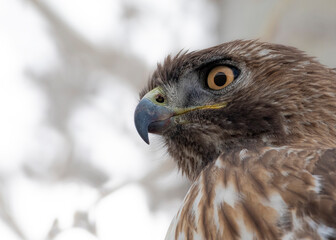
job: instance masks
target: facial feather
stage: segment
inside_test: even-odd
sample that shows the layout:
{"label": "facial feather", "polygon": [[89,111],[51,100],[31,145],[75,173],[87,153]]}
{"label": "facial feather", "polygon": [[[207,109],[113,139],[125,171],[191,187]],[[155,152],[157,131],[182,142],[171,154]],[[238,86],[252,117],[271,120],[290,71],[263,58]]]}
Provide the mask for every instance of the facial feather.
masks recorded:
{"label": "facial feather", "polygon": [[[221,153],[233,148],[252,148],[264,146],[271,146],[278,147],[283,145],[300,146],[318,145],[322,147],[329,147],[336,146],[336,128],[330,126],[336,126],[336,75],[334,71],[320,64],[313,58],[294,48],[280,45],[251,41],[238,40],[200,51],[192,52],[181,52],[174,57],[168,56],[163,64],[159,64],[148,85],[141,93],[140,98],[156,87],[163,87],[170,106],[177,107],[186,107],[212,104],[224,101],[228,102],[228,106],[222,109],[213,109],[193,111],[178,117],[179,121],[186,124],[176,124],[162,133],[171,156],[177,161],[178,165],[189,178],[194,179],[206,165],[218,157]],[[206,86],[206,73],[215,64],[235,66],[240,72],[239,76],[227,87],[220,91],[213,91]]]}

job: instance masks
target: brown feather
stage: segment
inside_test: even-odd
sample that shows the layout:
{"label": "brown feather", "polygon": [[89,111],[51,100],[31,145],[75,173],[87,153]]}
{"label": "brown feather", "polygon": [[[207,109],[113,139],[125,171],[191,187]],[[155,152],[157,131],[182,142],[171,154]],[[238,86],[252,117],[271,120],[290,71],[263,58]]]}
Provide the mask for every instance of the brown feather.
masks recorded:
{"label": "brown feather", "polygon": [[[191,111],[178,117],[187,124],[173,124],[162,133],[169,154],[174,158],[182,172],[194,182],[169,229],[166,239],[336,239],[336,72],[320,63],[296,48],[274,44],[264,43],[253,40],[238,40],[199,51],[193,52],[181,52],[175,57],[168,56],[163,64],[159,64],[147,86],[140,94],[141,98],[149,91],[160,85],[170,106],[179,108],[228,102],[227,106],[223,108]],[[206,73],[216,64],[234,66],[239,70],[239,77],[221,91],[215,92],[206,87]]]}

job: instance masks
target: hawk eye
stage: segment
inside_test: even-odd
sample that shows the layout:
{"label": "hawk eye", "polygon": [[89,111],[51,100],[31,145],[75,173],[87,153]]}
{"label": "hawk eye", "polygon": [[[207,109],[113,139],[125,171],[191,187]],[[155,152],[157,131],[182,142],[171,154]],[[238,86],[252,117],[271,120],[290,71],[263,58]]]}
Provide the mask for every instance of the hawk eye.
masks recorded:
{"label": "hawk eye", "polygon": [[227,66],[218,66],[214,68],[213,68],[208,75],[207,80],[208,87],[214,90],[219,90],[224,88],[227,86],[234,80],[235,76],[234,70],[231,67]]}

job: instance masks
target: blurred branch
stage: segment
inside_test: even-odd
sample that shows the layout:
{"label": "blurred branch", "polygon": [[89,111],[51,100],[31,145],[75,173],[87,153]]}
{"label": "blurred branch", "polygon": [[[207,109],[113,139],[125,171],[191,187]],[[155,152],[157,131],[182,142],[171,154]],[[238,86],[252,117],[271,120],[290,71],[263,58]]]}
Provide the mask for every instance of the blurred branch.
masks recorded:
{"label": "blurred branch", "polygon": [[[78,32],[63,21],[44,1],[34,0],[25,0],[32,4],[41,14],[49,24],[54,40],[57,44],[62,54],[68,56],[69,52],[75,53],[72,57],[85,59],[87,61],[95,68],[100,68],[115,75],[119,76],[124,80],[137,88],[143,86],[143,80],[147,79],[147,75],[149,71],[147,66],[138,58],[122,51],[122,49],[104,48],[102,49],[93,45],[82,36]],[[84,68],[86,64],[82,62]]]}
{"label": "blurred branch", "polygon": [[293,0],[279,0],[274,3],[274,5],[270,11],[268,17],[266,17],[266,25],[262,30],[260,34],[262,40],[267,42],[271,42],[274,38],[276,34],[278,31],[278,26],[285,14],[287,9],[289,8],[292,1]]}
{"label": "blurred branch", "polygon": [[24,240],[28,239],[26,237],[15,220],[12,216],[9,209],[8,205],[4,196],[3,186],[2,179],[0,179],[0,218],[4,220],[3,221],[20,239]]}
{"label": "blurred branch", "polygon": [[[69,121],[78,107],[84,106],[89,98],[100,86],[99,82],[113,80],[112,76],[119,76],[119,78],[129,83],[130,87],[140,88],[141,80],[145,80],[145,76],[148,72],[147,67],[141,60],[120,49],[108,48],[103,48],[93,45],[62,19],[44,1],[32,0],[25,0],[33,5],[36,9],[44,18],[49,26],[53,41],[55,42],[60,58],[59,65],[43,73],[39,73],[28,71],[30,78],[36,82],[45,94],[48,102],[48,108],[47,121],[54,128],[61,133],[66,147],[66,156],[50,167],[57,170],[52,172],[57,176],[49,176],[53,179],[74,177],[76,179],[85,180],[91,185],[98,187],[102,185],[111,176],[107,176],[98,169],[91,166],[84,166],[86,159],[78,159],[83,157],[75,153],[75,140],[73,134],[69,129]],[[26,173],[37,176],[35,171],[26,166]],[[104,78],[105,74],[109,78]]]}
{"label": "blurred branch", "polygon": [[159,164],[146,173],[142,178],[138,179],[129,179],[114,186],[108,188],[102,189],[100,197],[97,200],[95,204],[96,205],[105,197],[130,184],[135,183],[140,184],[149,195],[149,205],[151,209],[156,209],[160,204],[176,199],[182,199],[185,195],[191,184],[186,178],[180,177],[179,181],[175,181],[179,179],[172,180],[168,185],[163,187],[162,184],[159,184],[160,180],[171,173],[176,170],[176,165],[171,158],[170,160],[165,161],[161,164]]}
{"label": "blurred branch", "polygon": [[226,0],[211,0],[216,6],[217,17],[216,18],[216,31],[214,35],[217,39],[217,43],[223,43],[225,38],[224,37],[224,29],[222,25],[222,20],[221,16],[224,16],[225,14]]}
{"label": "blurred branch", "polygon": [[166,176],[177,170],[176,169],[176,163],[171,159],[166,161],[162,164],[157,167],[147,174],[146,174],[144,178],[139,181],[144,187],[150,197],[149,200],[151,209],[155,209],[160,208],[162,204],[167,202],[167,199],[171,201],[177,199],[182,200],[185,195],[190,187],[191,183],[186,177],[180,176],[174,181],[169,181],[169,183],[164,185],[160,184],[160,180]]}

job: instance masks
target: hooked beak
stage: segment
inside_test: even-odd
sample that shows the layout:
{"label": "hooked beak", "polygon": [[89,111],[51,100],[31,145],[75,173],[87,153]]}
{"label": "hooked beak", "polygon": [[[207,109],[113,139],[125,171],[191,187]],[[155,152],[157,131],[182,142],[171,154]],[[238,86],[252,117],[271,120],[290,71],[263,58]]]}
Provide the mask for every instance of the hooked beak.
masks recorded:
{"label": "hooked beak", "polygon": [[167,100],[161,88],[157,87],[151,91],[146,94],[140,101],[135,110],[134,116],[134,120],[135,126],[141,138],[149,145],[149,140],[148,133],[160,133],[174,122],[172,119],[172,117],[186,113],[192,111],[199,109],[218,109],[227,106],[227,102],[223,102],[218,104],[211,105],[197,106],[185,108],[173,108],[168,105]]}
{"label": "hooked beak", "polygon": [[[174,116],[174,111],[166,107],[166,100],[162,92],[161,88],[156,88],[146,94],[141,100],[137,106],[135,110],[134,119],[135,125],[138,132],[142,139],[148,144],[149,144],[148,132],[157,133],[165,127],[165,120],[169,119],[170,117]],[[158,122],[157,126],[155,128],[155,123],[149,130],[150,124]]]}

